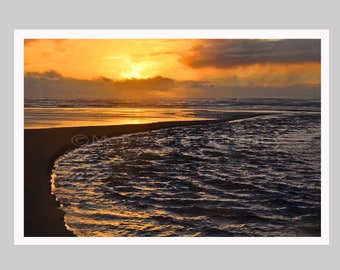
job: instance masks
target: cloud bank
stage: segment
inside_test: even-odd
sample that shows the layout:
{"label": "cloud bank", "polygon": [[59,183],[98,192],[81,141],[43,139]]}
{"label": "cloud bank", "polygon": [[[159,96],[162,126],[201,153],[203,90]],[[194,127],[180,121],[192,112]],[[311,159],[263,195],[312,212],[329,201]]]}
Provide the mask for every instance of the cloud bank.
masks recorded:
{"label": "cloud bank", "polygon": [[220,40],[203,40],[189,50],[183,53],[180,59],[181,62],[193,68],[197,68],[212,67],[220,69],[224,69],[254,64],[275,63],[283,64],[292,63],[320,62],[321,56],[321,41],[318,39],[300,39],[278,40],[254,40],[244,39],[238,40],[236,39]]}
{"label": "cloud bank", "polygon": [[51,70],[42,73],[36,72],[26,73],[24,83],[24,95],[25,99],[130,99],[128,100],[137,99],[182,98],[259,98],[263,97],[270,98],[320,98],[320,84],[302,84],[286,85],[278,87],[262,87],[253,85],[243,86],[204,81],[179,81],[169,78],[159,76],[146,79],[133,79],[117,81],[102,77],[92,80],[84,80],[64,77],[55,71]]}

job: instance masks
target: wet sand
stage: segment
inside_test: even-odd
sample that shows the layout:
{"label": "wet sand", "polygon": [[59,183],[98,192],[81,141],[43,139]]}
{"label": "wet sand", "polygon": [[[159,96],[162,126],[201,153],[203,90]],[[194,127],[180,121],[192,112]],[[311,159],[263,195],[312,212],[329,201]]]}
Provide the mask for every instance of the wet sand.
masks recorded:
{"label": "wet sand", "polygon": [[85,142],[90,141],[94,138],[117,136],[125,134],[172,127],[214,123],[215,122],[228,121],[259,116],[266,113],[240,112],[233,112],[228,114],[226,118],[222,120],[175,121],[171,122],[162,122],[146,124],[138,124],[110,126],[74,127],[39,129],[25,129],[24,134],[24,237],[32,237],[75,236],[71,231],[67,230],[64,221],[64,212],[58,208],[58,203],[55,198],[51,193],[51,172],[56,158],[66,152],[75,148]]}

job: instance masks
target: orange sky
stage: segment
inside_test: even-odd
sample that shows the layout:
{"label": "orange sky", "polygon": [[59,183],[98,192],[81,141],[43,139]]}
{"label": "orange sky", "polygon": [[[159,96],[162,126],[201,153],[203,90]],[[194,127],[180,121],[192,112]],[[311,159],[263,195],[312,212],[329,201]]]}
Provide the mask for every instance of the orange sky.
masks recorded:
{"label": "orange sky", "polygon": [[59,74],[64,78],[70,78],[82,80],[95,80],[103,77],[116,81],[131,79],[143,80],[156,77],[169,78],[177,82],[194,81],[228,87],[284,87],[294,85],[320,85],[320,57],[319,44],[317,40],[197,40],[183,39],[179,40],[171,39],[156,40],[136,39],[62,39],[58,40],[46,39],[44,40],[25,40],[24,65],[26,74],[53,71]]}
{"label": "orange sky", "polygon": [[74,40],[37,40],[27,43],[25,47],[25,72],[35,71],[42,72],[49,70],[54,70],[66,77],[70,77],[82,79],[91,79],[102,76],[115,80],[135,78],[147,78],[161,75],[165,77],[175,77],[178,79],[185,79],[194,78],[197,74],[178,61],[178,53],[191,47],[194,41],[178,40],[116,40]]}

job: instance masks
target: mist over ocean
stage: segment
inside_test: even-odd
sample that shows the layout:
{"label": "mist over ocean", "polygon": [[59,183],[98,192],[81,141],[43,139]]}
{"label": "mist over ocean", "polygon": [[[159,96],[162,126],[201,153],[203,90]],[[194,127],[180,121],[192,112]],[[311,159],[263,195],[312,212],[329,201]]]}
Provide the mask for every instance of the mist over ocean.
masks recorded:
{"label": "mist over ocean", "polygon": [[[272,114],[241,120],[163,129],[90,141],[58,158],[52,175],[53,189],[65,213],[65,222],[77,236],[308,236],[320,236],[321,218],[321,193],[320,100],[268,99],[208,99],[204,100],[185,100],[150,102],[87,100],[67,101],[25,100],[25,124],[32,127],[45,120],[44,127],[57,127],[56,121],[46,122],[56,110],[61,119],[57,119],[59,123],[76,119],[72,109],[86,109],[93,116],[92,125],[106,113],[107,119],[137,119],[141,123],[169,120],[220,119],[229,111],[266,111]],[[143,116],[143,110],[150,110]]]}

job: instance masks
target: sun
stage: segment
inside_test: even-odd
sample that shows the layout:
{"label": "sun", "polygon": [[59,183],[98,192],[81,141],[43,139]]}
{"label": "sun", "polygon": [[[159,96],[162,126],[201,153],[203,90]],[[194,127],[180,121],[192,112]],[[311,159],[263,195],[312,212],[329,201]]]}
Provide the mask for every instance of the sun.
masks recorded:
{"label": "sun", "polygon": [[149,61],[145,61],[143,62],[139,62],[137,63],[131,62],[124,66],[124,67],[120,73],[120,77],[123,79],[146,79],[154,77],[159,75],[160,72],[158,68],[157,64]]}
{"label": "sun", "polygon": [[128,79],[140,79],[142,78],[139,72],[135,70],[129,70],[131,71],[122,72],[122,77]]}
{"label": "sun", "polygon": [[130,79],[142,79],[148,77],[146,73],[146,65],[143,63],[131,63],[127,69],[121,73],[121,75],[123,78]]}

